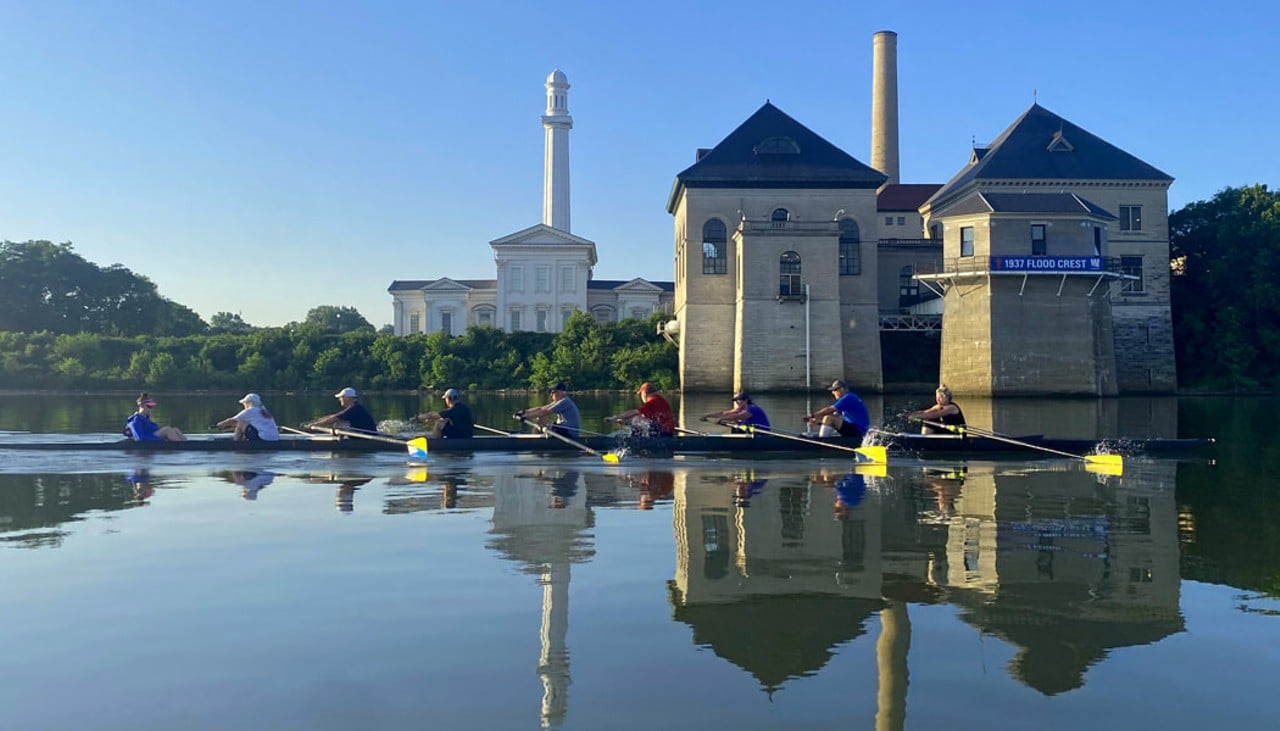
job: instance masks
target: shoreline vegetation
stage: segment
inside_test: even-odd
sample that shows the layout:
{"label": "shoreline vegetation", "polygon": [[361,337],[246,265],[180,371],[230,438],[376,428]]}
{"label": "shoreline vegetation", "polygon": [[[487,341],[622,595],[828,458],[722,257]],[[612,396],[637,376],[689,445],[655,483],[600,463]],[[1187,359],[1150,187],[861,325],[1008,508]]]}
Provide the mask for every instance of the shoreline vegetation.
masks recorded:
{"label": "shoreline vegetation", "polygon": [[[372,393],[426,393],[452,387],[475,392],[537,392],[563,380],[576,392],[623,392],[645,381],[673,393],[680,389],[677,346],[655,335],[658,325],[673,316],[660,312],[645,320],[599,323],[582,311],[572,314],[561,333],[506,332],[489,327],[470,327],[465,333],[395,336],[387,326],[377,331],[355,308],[330,305],[312,307],[304,321],[277,327],[254,327],[232,312],[218,312],[207,323],[189,308],[161,296],[154,282],[117,264],[103,268],[78,256],[70,243],[0,241],[0,393],[101,393],[149,391],[212,393],[252,390],[265,393],[315,392],[349,386]],[[1147,263],[1153,275],[1167,263],[1178,387],[1170,396],[1250,395],[1280,393],[1280,305],[1269,267],[1257,263],[1280,260],[1280,194],[1261,184],[1223,189],[1210,200],[1192,203],[1169,215],[1170,260]],[[846,378],[863,394],[933,391],[940,371],[938,338],[882,332],[881,345],[885,379],[882,390],[857,386],[857,373],[813,375],[815,385],[830,377]]]}

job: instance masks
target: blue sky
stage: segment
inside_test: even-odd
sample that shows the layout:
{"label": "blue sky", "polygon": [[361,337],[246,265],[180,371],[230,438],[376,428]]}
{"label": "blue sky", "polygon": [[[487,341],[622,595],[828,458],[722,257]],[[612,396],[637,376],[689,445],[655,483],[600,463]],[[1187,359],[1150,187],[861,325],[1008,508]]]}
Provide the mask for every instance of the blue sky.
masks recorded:
{"label": "blue sky", "polygon": [[664,206],[675,175],[693,161],[695,148],[713,146],[767,100],[863,162],[869,162],[872,33],[898,32],[901,181],[943,183],[965,164],[972,142],[990,142],[1034,101],[1174,176],[1170,207],[1208,198],[1226,186],[1280,183],[1278,17],[1255,2],[1073,2],[695,2],[364,2],[78,2],[3,0],[0,9],[0,239],[71,241],[80,254],[101,265],[119,263],[154,280],[162,293],[208,317],[219,311],[239,312],[252,325],[277,325],[300,319],[317,304],[355,306],[376,326],[392,319],[387,287],[393,279],[492,278],[490,241],[541,222],[544,78],[559,67],[570,80],[572,231],[597,242],[599,279],[672,279],[673,223]]}

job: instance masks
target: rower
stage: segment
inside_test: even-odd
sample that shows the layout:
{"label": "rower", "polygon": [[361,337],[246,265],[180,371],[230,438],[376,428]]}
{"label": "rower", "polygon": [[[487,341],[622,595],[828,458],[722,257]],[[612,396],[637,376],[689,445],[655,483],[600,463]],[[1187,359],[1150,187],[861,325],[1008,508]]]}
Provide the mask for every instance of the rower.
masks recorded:
{"label": "rower", "polygon": [[718,422],[730,422],[732,433],[745,433],[750,431],[747,427],[760,427],[766,429],[770,429],[770,422],[764,410],[753,402],[750,395],[745,392],[739,392],[732,397],[733,406],[730,410],[709,413],[700,417],[700,421],[708,421],[713,419]]}
{"label": "rower", "polygon": [[605,421],[630,425],[634,434],[641,436],[673,436],[675,431],[675,418],[671,405],[660,393],[658,388],[646,382],[639,387],[637,393],[644,401],[638,408],[629,410],[617,415],[605,417]]}
{"label": "rower", "polygon": [[908,419],[925,421],[921,428],[921,434],[946,434],[954,432],[944,426],[962,427],[967,424],[963,413],[959,406],[952,401],[952,394],[946,384],[940,384],[935,393],[935,404],[928,408],[912,412],[907,415]]}
{"label": "rower", "polygon": [[865,403],[855,394],[850,391],[847,384],[841,379],[832,382],[829,390],[835,398],[835,402],[804,417],[805,422],[820,423],[818,436],[823,437],[838,436],[861,439],[870,428],[870,417]]}
{"label": "rower", "polygon": [[459,438],[470,438],[474,436],[474,421],[470,408],[462,399],[460,392],[455,388],[450,388],[442,395],[447,408],[438,411],[419,414],[416,419],[432,426],[432,437]]}
{"label": "rower", "polygon": [[146,392],[142,392],[136,401],[137,411],[128,418],[123,432],[125,436],[134,441],[185,441],[187,436],[179,429],[172,426],[159,426],[151,418],[152,409],[157,405],[157,401]]}
{"label": "rower", "polygon": [[[580,426],[580,411],[574,402],[568,395],[568,386],[563,382],[558,382],[551,387],[550,393],[552,401],[544,406],[529,408],[515,413],[514,418],[522,421],[531,420],[540,427],[545,427],[564,437],[575,438],[579,436]],[[543,422],[552,418],[556,418],[556,423],[546,426]]]}
{"label": "rower", "polygon": [[358,400],[359,396],[354,388],[346,387],[334,395],[339,401],[342,407],[339,412],[305,423],[303,427],[315,429],[319,427],[332,426],[338,428],[373,433],[377,431],[376,422],[371,414]]}

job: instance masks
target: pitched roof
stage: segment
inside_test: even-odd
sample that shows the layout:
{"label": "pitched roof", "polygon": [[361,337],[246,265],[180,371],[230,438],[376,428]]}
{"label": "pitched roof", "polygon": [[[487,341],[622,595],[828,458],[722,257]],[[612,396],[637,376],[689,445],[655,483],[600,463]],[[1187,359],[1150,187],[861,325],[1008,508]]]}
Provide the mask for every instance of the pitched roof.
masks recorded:
{"label": "pitched roof", "polygon": [[1117,217],[1096,204],[1072,193],[1010,193],[978,192],[937,210],[938,215],[959,215],[979,213],[1077,214],[1085,214],[1114,221]]}
{"label": "pitched roof", "polygon": [[667,206],[668,213],[673,213],[681,191],[687,188],[877,188],[887,180],[886,175],[858,161],[771,104],[767,101],[763,106],[691,166],[677,174]]}
{"label": "pitched roof", "polygon": [[[433,279],[431,280],[394,280],[388,288],[388,292],[420,290],[427,286],[441,279]],[[453,282],[474,289],[496,289],[497,283],[496,279],[479,280],[475,279],[454,279]]]}
{"label": "pitched roof", "polygon": [[887,184],[877,194],[877,211],[915,211],[938,190],[942,187],[941,184]]}
{"label": "pitched roof", "polygon": [[588,289],[612,290],[627,284],[639,281],[643,281],[660,288],[666,292],[674,292],[674,282],[670,281],[662,281],[638,279],[624,280],[606,280],[592,279],[588,284]]}
{"label": "pitched roof", "polygon": [[974,181],[993,180],[1131,180],[1173,181],[1171,176],[1037,104],[1033,104],[984,151],[975,150],[968,165],[963,169],[930,198],[931,202],[942,201],[958,192],[960,188]]}

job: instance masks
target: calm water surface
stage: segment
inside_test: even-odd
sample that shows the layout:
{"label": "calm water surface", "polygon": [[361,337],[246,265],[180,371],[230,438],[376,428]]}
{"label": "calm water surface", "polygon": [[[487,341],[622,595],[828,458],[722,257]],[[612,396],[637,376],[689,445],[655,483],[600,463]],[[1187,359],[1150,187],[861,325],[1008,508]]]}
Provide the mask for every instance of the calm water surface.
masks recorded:
{"label": "calm water surface", "polygon": [[[1221,440],[1213,460],[1128,460],[1122,476],[1092,473],[1073,460],[899,462],[861,475],[843,458],[748,460],[630,458],[613,467],[588,456],[436,455],[427,464],[407,464],[401,455],[0,453],[0,729],[388,729],[917,728],[1176,729],[1271,727],[1280,711],[1280,527],[1280,448],[1260,436],[1280,404],[1273,400],[1129,399],[1104,402],[976,402],[965,411],[1004,432],[1084,435],[1213,435]],[[122,399],[0,397],[0,441],[34,441],[76,432],[115,433]],[[193,432],[235,411],[234,397],[164,397],[157,416]],[[282,396],[267,400],[287,424],[331,409],[331,399]],[[394,420],[436,406],[424,399],[370,399],[380,417]],[[579,398],[589,421],[631,405],[627,398]],[[779,423],[793,422],[810,407],[795,398],[764,401]],[[529,400],[492,398],[478,418],[495,425]],[[873,414],[890,424],[913,403],[874,399]],[[686,415],[724,407],[715,399],[689,400]]]}

